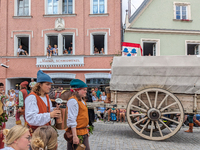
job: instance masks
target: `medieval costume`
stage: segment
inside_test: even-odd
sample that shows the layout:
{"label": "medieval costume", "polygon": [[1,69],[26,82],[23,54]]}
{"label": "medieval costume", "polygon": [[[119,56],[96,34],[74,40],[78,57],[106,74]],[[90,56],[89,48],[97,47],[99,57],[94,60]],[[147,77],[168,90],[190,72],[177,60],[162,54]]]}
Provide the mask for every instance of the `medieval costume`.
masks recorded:
{"label": "medieval costume", "polygon": [[[42,88],[41,87],[45,85],[46,87],[45,83],[46,84],[52,85],[50,84],[53,83],[52,79],[46,74],[39,70],[37,74],[37,83],[32,90],[32,91],[29,95],[25,100],[25,117],[27,125],[29,128],[31,133],[33,133],[35,129],[36,129],[40,126],[46,125],[50,125],[51,123],[51,113],[49,112],[55,111],[53,107],[52,106],[51,100],[49,98],[48,94],[45,94],[50,92],[49,91],[49,90],[46,92],[45,93],[44,90],[42,95],[40,90],[42,90]],[[58,115],[60,114],[58,113],[57,113]]]}
{"label": "medieval costume", "polygon": [[189,125],[189,129],[186,131],[184,132],[186,132],[192,133],[193,131],[193,127],[195,122],[198,126],[200,126],[200,122],[194,118],[194,114],[190,114],[189,116],[188,114]]}
{"label": "medieval costume", "polygon": [[[3,92],[4,84],[2,83],[0,83],[0,88],[1,86],[0,93],[0,116],[4,114],[2,113],[5,113],[4,106],[4,102],[2,101],[6,98],[2,98],[7,96],[3,94]],[[3,132],[1,132],[3,130],[4,130],[6,125],[5,122],[2,122],[2,125],[0,127],[0,150],[2,148],[4,148],[4,141],[3,143],[4,137]]]}
{"label": "medieval costume", "polygon": [[28,94],[27,87],[28,83],[29,82],[25,81],[20,84],[20,87],[21,91],[20,89],[19,94],[18,101],[19,99],[18,103],[18,107],[16,108],[18,108],[16,112],[15,119],[16,117],[16,125],[21,125],[21,123],[20,116],[23,115],[24,117],[24,121],[25,119],[25,102],[24,104],[26,97],[27,97],[29,93]]}
{"label": "medieval costume", "polygon": [[[84,94],[79,94],[79,90],[84,90],[82,89],[87,88],[87,85],[82,81],[78,79],[74,79],[70,82],[70,86],[76,90],[71,89],[70,92],[72,93],[67,103],[68,111],[68,116],[67,123],[68,129],[70,129],[73,136],[73,140],[77,138],[77,136],[82,136],[83,138],[83,143],[86,147],[86,150],[90,150],[88,138],[88,131],[87,127],[89,122],[88,111],[86,104],[86,102],[81,98],[86,96],[87,89],[84,96]],[[73,145],[75,142],[72,143],[68,142],[67,147],[68,150],[72,150],[73,149]],[[79,98],[77,96],[78,94]],[[74,146],[75,149],[75,144]],[[74,130],[75,128],[75,132]]]}

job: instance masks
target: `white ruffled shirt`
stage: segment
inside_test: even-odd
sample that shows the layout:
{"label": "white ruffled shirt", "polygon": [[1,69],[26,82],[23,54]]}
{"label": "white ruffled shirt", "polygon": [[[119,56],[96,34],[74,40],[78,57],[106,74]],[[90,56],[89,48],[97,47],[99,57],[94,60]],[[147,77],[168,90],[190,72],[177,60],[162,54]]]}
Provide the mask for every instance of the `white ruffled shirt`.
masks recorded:
{"label": "white ruffled shirt", "polygon": [[[79,110],[79,106],[77,101],[74,99],[70,99],[70,101],[69,99],[67,103],[68,111],[68,116],[67,123],[67,127],[69,127],[73,128],[77,126],[77,124],[76,120],[78,115]],[[82,102],[85,106],[85,103],[82,99]]]}
{"label": "white ruffled shirt", "polygon": [[[37,100],[35,96],[33,95],[29,95],[25,100],[25,118],[28,123],[33,126],[42,126],[46,124],[51,121],[50,113],[45,113],[37,114],[39,113],[39,109],[37,104]],[[47,101],[47,100],[46,96],[42,97],[40,95],[40,97],[46,105],[47,106],[48,106]],[[52,107],[52,103],[50,99],[49,98],[50,107],[50,111],[52,112],[54,108]]]}
{"label": "white ruffled shirt", "polygon": [[0,150],[16,150],[11,147],[6,147]]}

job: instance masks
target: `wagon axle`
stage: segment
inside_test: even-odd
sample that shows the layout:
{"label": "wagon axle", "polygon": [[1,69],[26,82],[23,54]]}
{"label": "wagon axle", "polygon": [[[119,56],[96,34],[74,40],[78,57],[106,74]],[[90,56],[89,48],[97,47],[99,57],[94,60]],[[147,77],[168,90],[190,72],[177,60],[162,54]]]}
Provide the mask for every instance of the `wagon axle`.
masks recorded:
{"label": "wagon axle", "polygon": [[152,120],[153,121],[158,121],[160,119],[161,115],[160,111],[154,108],[153,108],[149,110],[147,114],[148,118]]}

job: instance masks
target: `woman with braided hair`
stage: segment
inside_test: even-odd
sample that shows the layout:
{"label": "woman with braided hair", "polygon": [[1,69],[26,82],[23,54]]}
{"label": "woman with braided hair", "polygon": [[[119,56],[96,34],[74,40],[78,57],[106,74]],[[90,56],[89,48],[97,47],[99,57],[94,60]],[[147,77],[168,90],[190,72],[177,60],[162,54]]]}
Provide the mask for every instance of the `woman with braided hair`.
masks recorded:
{"label": "woman with braided hair", "polygon": [[57,133],[53,127],[49,126],[40,126],[42,127],[38,127],[33,134],[31,142],[31,146],[33,150],[57,150]]}
{"label": "woman with braided hair", "polygon": [[28,128],[21,125],[17,125],[13,127],[9,130],[10,129],[5,129],[4,128],[3,133],[5,137],[4,142],[4,143],[8,146],[2,149],[3,150],[29,150],[30,145],[30,141],[31,137],[29,131],[29,129]]}

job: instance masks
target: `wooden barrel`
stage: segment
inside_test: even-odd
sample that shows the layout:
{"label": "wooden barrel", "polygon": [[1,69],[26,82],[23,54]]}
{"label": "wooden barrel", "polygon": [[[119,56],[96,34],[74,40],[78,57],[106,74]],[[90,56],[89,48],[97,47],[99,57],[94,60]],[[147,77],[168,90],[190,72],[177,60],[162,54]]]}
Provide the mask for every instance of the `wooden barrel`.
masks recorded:
{"label": "wooden barrel", "polygon": [[57,124],[57,122],[55,127],[60,130],[63,130],[67,128],[67,108],[65,107],[66,108],[62,107],[60,108],[61,112],[62,122],[63,123]]}

